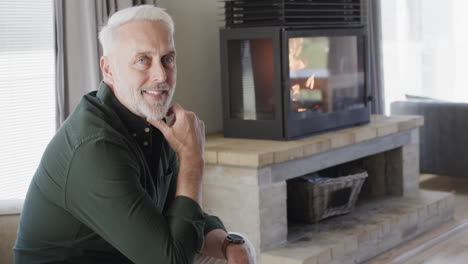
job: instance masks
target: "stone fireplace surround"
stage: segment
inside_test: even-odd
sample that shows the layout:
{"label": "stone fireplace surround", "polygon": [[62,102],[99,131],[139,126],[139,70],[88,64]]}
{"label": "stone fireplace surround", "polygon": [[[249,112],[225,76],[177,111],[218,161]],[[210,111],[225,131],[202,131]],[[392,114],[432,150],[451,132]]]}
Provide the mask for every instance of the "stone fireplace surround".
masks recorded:
{"label": "stone fireplace surround", "polygon": [[[292,141],[251,140],[247,139],[225,138],[221,134],[208,135],[205,153],[206,163],[203,184],[203,206],[206,211],[220,217],[228,229],[246,234],[256,247],[259,263],[306,263],[314,264],[337,263],[361,263],[452,218],[454,203],[452,194],[419,190],[419,127],[423,125],[423,118],[418,116],[377,116],[372,116],[370,124],[326,133]],[[315,225],[300,225],[288,226],[287,209],[286,180],[362,158],[370,167],[368,180],[369,194],[375,198],[359,203],[351,214],[325,220]]]}

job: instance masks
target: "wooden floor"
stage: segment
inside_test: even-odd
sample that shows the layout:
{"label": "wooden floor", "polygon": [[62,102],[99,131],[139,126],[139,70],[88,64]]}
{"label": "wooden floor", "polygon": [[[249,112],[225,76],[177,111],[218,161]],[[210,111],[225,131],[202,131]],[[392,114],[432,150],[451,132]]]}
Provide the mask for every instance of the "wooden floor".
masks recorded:
{"label": "wooden floor", "polygon": [[365,264],[401,263],[410,264],[417,264],[421,263],[430,264],[464,264],[468,263],[468,179],[443,176],[429,175],[421,175],[421,180],[420,185],[422,189],[454,192],[455,196],[455,215],[454,220],[432,231],[422,235],[413,240],[408,242],[377,257]]}

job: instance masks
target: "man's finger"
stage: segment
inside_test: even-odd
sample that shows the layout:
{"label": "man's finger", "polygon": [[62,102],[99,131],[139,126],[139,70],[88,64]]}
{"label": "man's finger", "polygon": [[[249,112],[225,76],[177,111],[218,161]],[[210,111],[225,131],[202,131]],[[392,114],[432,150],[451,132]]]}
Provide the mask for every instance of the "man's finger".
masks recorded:
{"label": "man's finger", "polygon": [[174,104],[175,104],[177,103],[173,103],[169,108],[166,114],[166,116],[170,116],[174,113],[173,112],[172,108]]}
{"label": "man's finger", "polygon": [[156,120],[148,118],[147,121],[148,122],[158,129],[162,132],[165,137],[170,128],[169,127],[163,120]]}
{"label": "man's finger", "polygon": [[205,131],[205,123],[201,120],[199,120],[200,127],[203,132]]}
{"label": "man's finger", "polygon": [[174,113],[174,114],[176,117],[182,113],[185,112],[185,109],[180,106],[180,105],[176,103],[175,102],[169,110],[169,112]]}
{"label": "man's finger", "polygon": [[175,123],[176,121],[176,117],[174,116],[171,121],[169,126],[171,126],[172,127]]}

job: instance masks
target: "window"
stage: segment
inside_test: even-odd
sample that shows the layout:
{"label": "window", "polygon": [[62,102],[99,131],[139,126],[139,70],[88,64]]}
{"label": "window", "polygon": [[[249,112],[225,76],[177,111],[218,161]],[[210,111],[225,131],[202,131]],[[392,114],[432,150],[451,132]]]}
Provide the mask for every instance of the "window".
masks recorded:
{"label": "window", "polygon": [[16,0],[14,1],[0,1],[0,199],[17,198],[24,198],[31,179],[38,165],[43,152],[55,131],[55,85],[53,0]]}
{"label": "window", "polygon": [[468,101],[468,90],[465,85],[468,81],[468,76],[465,72],[468,67],[468,36],[466,29],[468,25],[468,17],[465,12],[468,8],[468,1],[464,0],[399,0],[387,1],[381,0],[383,60],[386,113],[388,113],[389,105],[392,101],[404,99],[405,94],[430,97],[438,99],[453,101]]}

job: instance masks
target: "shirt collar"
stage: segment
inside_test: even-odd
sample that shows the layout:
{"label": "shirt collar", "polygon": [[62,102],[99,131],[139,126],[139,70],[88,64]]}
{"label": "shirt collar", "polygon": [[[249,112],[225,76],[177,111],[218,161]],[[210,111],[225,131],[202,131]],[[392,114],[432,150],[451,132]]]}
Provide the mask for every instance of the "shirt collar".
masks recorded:
{"label": "shirt collar", "polygon": [[136,115],[126,108],[117,98],[114,93],[106,83],[101,82],[97,92],[97,96],[104,104],[109,106],[115,111],[122,121],[130,134],[137,142],[143,149],[146,153],[150,153],[153,148],[153,144],[156,143],[155,137],[158,138],[163,135],[154,127],[147,122]]}

